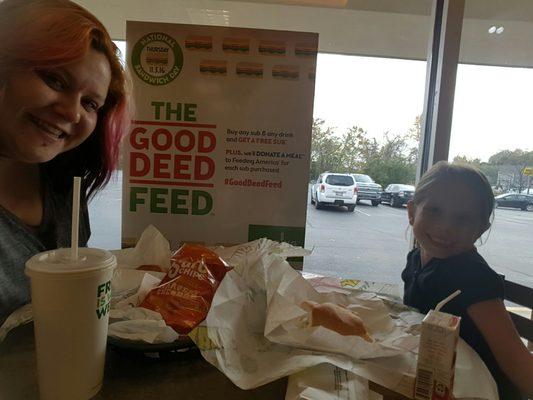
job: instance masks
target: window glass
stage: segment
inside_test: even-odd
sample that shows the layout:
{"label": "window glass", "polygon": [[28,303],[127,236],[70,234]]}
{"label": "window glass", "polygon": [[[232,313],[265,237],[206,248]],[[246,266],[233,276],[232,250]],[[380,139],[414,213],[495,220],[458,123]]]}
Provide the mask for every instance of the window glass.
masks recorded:
{"label": "window glass", "polygon": [[368,175],[358,174],[354,174],[354,176],[357,182],[362,182],[371,183],[373,182],[372,177],[371,179]]}
{"label": "window glass", "polygon": [[328,175],[325,182],[331,185],[346,186],[352,186],[354,183],[353,178],[343,175]]}
{"label": "window glass", "polygon": [[[316,209],[308,202],[307,206],[306,247],[315,249],[304,261],[304,271],[322,274],[398,283],[409,246],[407,231],[408,225],[405,206],[395,208],[379,204],[382,190],[390,184],[414,184],[426,74],[426,57],[431,20],[431,0],[363,1],[298,2],[315,6],[301,6],[290,0],[254,1],[176,0],[172,2],[159,2],[149,7],[142,0],[132,0],[130,6],[119,14],[107,15],[104,19],[114,25],[109,28],[115,38],[124,38],[125,19],[181,23],[319,32],[319,40],[314,103],[313,139],[309,179],[313,180],[326,171],[361,175],[358,191],[359,203],[353,213],[342,207]],[[120,244],[120,173],[118,179],[93,201],[91,208],[93,235],[90,244],[106,248],[117,248]],[[102,10],[93,2],[85,1],[84,6],[97,12]],[[121,50],[125,52],[125,43],[118,43]],[[309,184],[309,195],[314,186]]]}
{"label": "window glass", "polygon": [[[115,172],[107,186],[101,191],[96,194],[89,204],[89,209],[91,221],[91,236],[88,245],[90,247],[109,249],[119,249],[121,245],[122,185],[122,174],[121,169]],[[126,42],[122,40],[113,40],[120,51],[121,60],[125,65],[126,46]]]}
{"label": "window glass", "polygon": [[406,185],[398,185],[398,190],[413,191],[414,191],[414,186]]}
{"label": "window glass", "polygon": [[[529,39],[533,33],[533,3],[516,0],[499,1],[485,0],[481,8],[480,1],[466,0],[460,57],[460,64],[458,68],[450,145],[449,160],[471,164],[481,169],[489,180],[495,196],[504,193],[527,193],[528,188],[533,192],[533,181],[523,173],[526,167],[533,167],[533,151],[530,128],[533,123],[533,116],[530,105],[533,101],[533,42]],[[530,239],[533,235],[533,212],[520,209],[518,196],[514,195],[497,199],[498,206],[504,202],[515,208],[496,208],[491,229],[483,237],[483,244],[478,244],[478,250],[492,268],[510,280],[533,286],[533,270],[531,266],[531,252]]]}

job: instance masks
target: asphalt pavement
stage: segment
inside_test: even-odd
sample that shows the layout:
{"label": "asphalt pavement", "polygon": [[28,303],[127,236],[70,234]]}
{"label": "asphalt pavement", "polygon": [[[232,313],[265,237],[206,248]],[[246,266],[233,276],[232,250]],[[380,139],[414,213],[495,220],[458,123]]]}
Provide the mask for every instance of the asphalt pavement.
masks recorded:
{"label": "asphalt pavement", "polygon": [[[307,210],[306,248],[313,248],[313,254],[304,261],[304,270],[325,275],[360,278],[373,281],[395,283],[401,282],[400,275],[405,263],[410,244],[411,230],[408,223],[406,207],[393,208],[388,205],[371,206],[369,202],[363,201],[356,208],[354,213],[349,212],[343,207],[334,207],[318,210],[309,204]],[[494,219],[490,231],[484,234],[481,242],[477,243],[478,250],[493,269],[504,275],[507,279],[533,287],[533,212],[500,208],[495,210]]]}
{"label": "asphalt pavement", "polygon": [[[409,246],[411,232],[409,227],[405,208],[393,208],[387,205],[372,206],[365,201],[358,205],[354,212],[349,212],[343,207],[338,208],[334,207],[317,210],[308,201],[306,231],[306,248],[314,250],[304,261],[304,271],[326,275],[363,279],[378,282],[399,283]],[[491,230],[483,236],[484,243],[478,246],[479,251],[496,271],[505,275],[507,279],[533,287],[533,212],[510,209],[497,209]],[[90,206],[92,236],[88,245],[108,249],[120,249],[121,223],[121,177],[115,177],[107,187],[95,197]]]}

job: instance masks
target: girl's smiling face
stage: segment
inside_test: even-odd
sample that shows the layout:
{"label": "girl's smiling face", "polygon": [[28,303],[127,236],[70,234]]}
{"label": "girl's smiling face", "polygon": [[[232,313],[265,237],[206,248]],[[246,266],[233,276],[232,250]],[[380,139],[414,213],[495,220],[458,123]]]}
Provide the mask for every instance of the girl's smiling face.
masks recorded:
{"label": "girl's smiling face", "polygon": [[464,183],[458,180],[447,180],[441,184],[435,185],[425,198],[416,205],[411,201],[407,205],[410,224],[413,228],[414,235],[420,245],[423,265],[433,258],[445,259],[468,251],[474,248],[474,243],[490,225],[483,221],[478,198],[474,192]]}
{"label": "girl's smiling face", "polygon": [[68,65],[47,69],[22,71],[11,74],[5,81],[0,83],[0,156],[28,163],[39,163],[49,161],[59,154],[76,147],[89,137],[96,127],[99,108],[105,103],[111,78],[110,65],[105,55],[91,48],[84,57]]}

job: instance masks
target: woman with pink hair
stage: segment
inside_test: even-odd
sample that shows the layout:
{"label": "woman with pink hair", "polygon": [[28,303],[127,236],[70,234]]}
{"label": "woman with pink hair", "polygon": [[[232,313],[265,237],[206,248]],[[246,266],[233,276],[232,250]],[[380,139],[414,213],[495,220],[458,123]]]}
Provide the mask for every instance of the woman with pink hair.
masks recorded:
{"label": "woman with pink hair", "polygon": [[120,140],[127,127],[129,117],[125,73],[119,58],[119,52],[102,23],[85,9],[68,0],[5,0],[0,3],[0,325],[13,310],[30,301],[28,281],[24,274],[25,261],[31,256],[44,250],[70,246],[70,221],[73,176],[83,177],[80,229],[80,246],[85,246],[90,236],[90,229],[87,208],[88,199],[105,186],[117,164]]}

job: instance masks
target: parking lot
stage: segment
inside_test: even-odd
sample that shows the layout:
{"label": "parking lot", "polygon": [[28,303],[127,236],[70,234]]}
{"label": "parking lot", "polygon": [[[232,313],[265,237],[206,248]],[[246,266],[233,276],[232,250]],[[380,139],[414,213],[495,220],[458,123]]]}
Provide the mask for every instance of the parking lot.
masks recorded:
{"label": "parking lot", "polygon": [[[304,260],[304,270],[308,272],[383,282],[398,283],[408,250],[410,233],[405,208],[393,208],[387,205],[371,206],[369,202],[364,201],[356,207],[354,212],[348,212],[345,207],[316,210],[307,200],[306,248],[313,250],[313,254]],[[492,227],[488,235],[484,234],[484,244],[478,247],[480,252],[494,269],[503,274],[509,279],[533,287],[533,213],[512,209],[497,209]],[[90,246],[111,249],[120,248],[121,200],[121,181],[117,178],[90,204],[92,236]]]}
{"label": "parking lot", "polygon": [[[356,207],[355,212],[349,212],[343,207],[334,207],[318,210],[308,204],[307,213],[306,248],[313,249],[313,254],[304,261],[304,270],[321,274],[360,278],[374,281],[396,283],[401,281],[400,275],[405,263],[406,255],[408,251],[411,232],[408,224],[406,207],[394,208],[387,205],[371,206],[369,202],[364,201]],[[478,249],[492,268],[505,275],[507,279],[533,286],[533,212],[499,208],[495,212],[495,217],[490,232],[483,235],[484,244],[478,244]]]}

